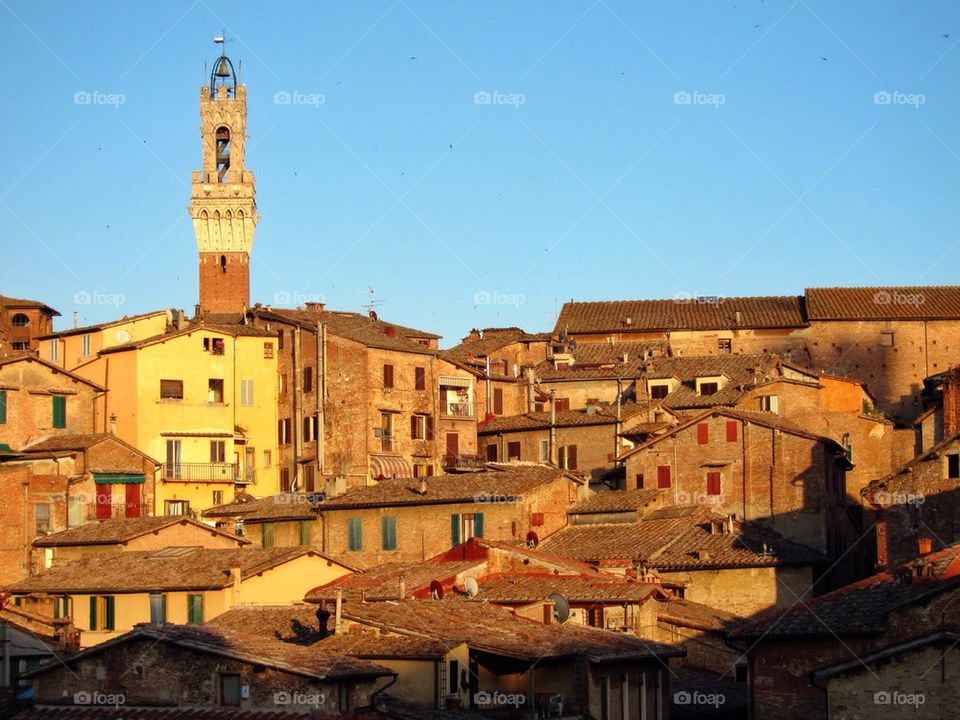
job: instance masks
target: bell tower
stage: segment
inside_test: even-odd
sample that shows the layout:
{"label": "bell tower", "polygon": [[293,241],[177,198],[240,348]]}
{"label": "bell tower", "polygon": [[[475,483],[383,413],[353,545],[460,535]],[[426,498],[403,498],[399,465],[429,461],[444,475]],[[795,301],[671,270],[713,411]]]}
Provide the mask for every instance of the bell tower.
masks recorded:
{"label": "bell tower", "polygon": [[[246,87],[238,83],[232,62],[223,52],[214,64],[209,84],[200,88],[200,110],[202,145],[202,170],[192,172],[192,197],[188,210],[193,222],[199,257],[199,313],[242,313],[249,307],[250,289],[249,281],[250,255],[255,227],[259,219],[256,213],[254,174],[244,167],[244,155],[246,116]],[[225,38],[217,37],[216,42],[223,42]]]}

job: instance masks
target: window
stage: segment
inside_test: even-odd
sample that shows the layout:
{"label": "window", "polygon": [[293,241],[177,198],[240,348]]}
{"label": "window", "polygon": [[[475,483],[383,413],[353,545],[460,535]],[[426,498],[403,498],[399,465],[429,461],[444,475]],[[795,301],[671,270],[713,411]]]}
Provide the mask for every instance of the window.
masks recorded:
{"label": "window", "polygon": [[281,350],[284,348],[284,341],[285,331],[282,329],[278,331],[278,349]]}
{"label": "window", "polygon": [[54,362],[58,361],[59,340],[51,340],[50,343],[50,353],[49,351],[50,360]]}
{"label": "window", "polygon": [[187,602],[188,624],[202,624],[204,620],[203,598],[203,594],[187,594]]}
{"label": "window", "polygon": [[449,694],[456,695],[459,693],[459,661],[452,658],[449,662],[449,671],[448,675],[449,681]]}
{"label": "window", "polygon": [[224,183],[226,180],[226,176],[230,166],[230,129],[224,126],[219,126],[215,132],[216,153],[217,183]]}
{"label": "window", "polygon": [[68,596],[55,596],[53,599],[53,615],[54,619],[66,619],[71,617],[69,598]]}
{"label": "window", "polygon": [[12,349],[16,351],[24,351],[29,350],[29,341],[16,341],[11,343]]}
{"label": "window", "polygon": [[252,407],[254,404],[254,381],[251,379],[241,379],[240,384],[240,405],[246,407]]}
{"label": "window", "polygon": [[487,462],[497,462],[498,458],[498,449],[497,445],[491,443],[486,446],[486,458]]}
{"label": "window", "polygon": [[7,390],[0,389],[0,424],[6,424],[7,420]]}
{"label": "window", "polygon": [[58,429],[66,428],[66,396],[56,395],[52,397],[52,427]]}
{"label": "window", "polygon": [[393,447],[393,414],[388,412],[381,412],[381,419],[380,433],[381,443],[381,450],[385,452],[392,451]]}
{"label": "window", "polygon": [[89,602],[89,630],[104,630],[111,631],[115,629],[115,598],[112,596],[91,596]]}
{"label": "window", "polygon": [[397,518],[394,516],[383,516],[381,519],[381,545],[383,550],[396,550],[397,546]]}
{"label": "window", "polygon": [[483,538],[484,518],[483,513],[466,513],[464,514],[451,514],[451,540],[452,546],[456,546],[472,537]]}
{"label": "window", "polygon": [[710,496],[719,496],[721,493],[721,472],[708,472],[706,478],[706,493]]}
{"label": "window", "polygon": [[361,518],[349,518],[347,523],[348,527],[348,549],[352,551],[358,551],[362,550],[362,522]]}
{"label": "window", "polygon": [[315,492],[315,470],[314,465],[306,464],[303,466],[304,486],[304,490],[309,493]]}
{"label": "window", "polygon": [[241,703],[241,680],[240,675],[236,674],[220,673],[219,678],[220,693],[219,702],[220,706],[239,706]]}
{"label": "window", "polygon": [[212,440],[210,443],[210,463],[225,463],[225,441],[219,440]]}
{"label": "window", "polygon": [[303,391],[307,393],[312,392],[313,386],[313,368],[309,366],[305,366],[303,370]]}
{"label": "window", "polygon": [[213,490],[212,493],[212,502],[214,506],[223,504],[223,490]]}
{"label": "window", "polygon": [[635,489],[644,489],[644,473],[637,473],[635,477]]}
{"label": "window", "polygon": [[960,479],[960,454],[949,454],[947,457],[947,477],[950,479]]}
{"label": "window", "polygon": [[183,380],[167,379],[160,379],[160,399],[183,399]]}
{"label": "window", "polygon": [[390,364],[383,364],[383,387],[386,389],[392,389],[394,386],[394,367]]}
{"label": "window", "polygon": [[538,461],[542,463],[546,463],[550,461],[549,452],[549,440],[541,439],[538,443]]}
{"label": "window", "polygon": [[91,338],[90,334],[83,334],[81,337],[81,354],[84,358],[91,354]]}
{"label": "window", "polygon": [[494,388],[493,393],[493,413],[496,415],[503,415],[503,390],[500,388]]}
{"label": "window", "polygon": [[182,516],[189,515],[190,509],[189,502],[185,500],[165,500],[164,505],[164,514],[167,516]]}
{"label": "window", "polygon": [[894,332],[882,331],[880,334],[881,346],[886,347],[894,347]]}
{"label": "window", "polygon": [[572,470],[576,470],[578,466],[577,449],[577,445],[569,445],[560,448],[559,457],[559,464],[562,469]]}
{"label": "window", "polygon": [[300,520],[298,528],[298,541],[300,546],[311,546],[311,521],[307,520]]}
{"label": "window", "polygon": [[265,342],[263,346],[263,355],[264,359],[272,359],[274,356],[274,344],[271,342]]}
{"label": "window", "polygon": [[732,343],[731,339],[725,338],[719,338],[718,341],[718,354],[730,354],[732,351]]}
{"label": "window", "polygon": [[759,407],[762,412],[770,412],[776,414],[779,412],[779,400],[778,396],[772,395],[767,396],[759,396]]}
{"label": "window", "polygon": [[288,492],[291,490],[291,486],[289,468],[282,468],[280,471],[280,486],[282,492]]}
{"label": "window", "polygon": [[671,487],[671,467],[668,465],[659,465],[657,468],[657,485],[658,489],[665,489]]}
{"label": "window", "polygon": [[274,547],[275,539],[276,523],[262,523],[261,542],[261,546],[266,549]]}
{"label": "window", "polygon": [[424,367],[415,367],[415,390],[421,391],[425,390],[426,380],[426,373]]}
{"label": "window", "polygon": [[208,403],[224,403],[224,386],[223,379],[208,379]]}
{"label": "window", "polygon": [[508,442],[507,449],[507,460],[521,460],[521,443],[518,441],[514,441],[512,442]]}
{"label": "window", "polygon": [[411,415],[411,439],[419,439],[421,440],[426,439],[426,416],[420,415]]}
{"label": "window", "polygon": [[291,440],[292,422],[290,418],[278,420],[278,445],[284,445],[289,444]]}
{"label": "window", "polygon": [[303,440],[306,442],[312,442],[318,440],[318,427],[317,416],[313,415],[308,415],[303,418]]}
{"label": "window", "polygon": [[37,535],[51,533],[51,507],[49,503],[37,503],[34,508],[35,524],[35,530]]}
{"label": "window", "polygon": [[278,391],[281,395],[286,393],[288,385],[287,381],[287,377],[286,373],[281,373],[279,377],[279,382]]}
{"label": "window", "polygon": [[717,382],[704,382],[699,384],[699,392],[700,396],[709,396],[717,393],[719,386]]}
{"label": "window", "polygon": [[650,395],[651,399],[664,399],[669,393],[669,384],[657,384],[650,386]]}
{"label": "window", "polygon": [[738,438],[738,425],[737,421],[726,421],[726,442],[737,442]]}
{"label": "window", "polygon": [[161,624],[166,622],[166,598],[164,593],[154,592],[149,595],[150,613],[150,622],[154,624]]}
{"label": "window", "polygon": [[697,426],[697,442],[702,445],[708,443],[709,439],[709,426],[705,423],[699,423]]}
{"label": "window", "polygon": [[17,313],[12,316],[11,321],[12,326],[17,327],[26,327],[30,324],[28,316],[22,313]]}

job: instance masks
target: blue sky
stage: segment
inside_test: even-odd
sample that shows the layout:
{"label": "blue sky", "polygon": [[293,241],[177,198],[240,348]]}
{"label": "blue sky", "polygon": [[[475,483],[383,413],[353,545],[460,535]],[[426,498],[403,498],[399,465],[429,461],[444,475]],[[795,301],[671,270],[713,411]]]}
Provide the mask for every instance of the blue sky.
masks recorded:
{"label": "blue sky", "polygon": [[75,310],[84,324],[163,307],[193,308],[196,301],[196,246],[186,211],[191,171],[199,168],[198,89],[218,49],[210,40],[225,28],[248,90],[248,166],[256,175],[260,216],[252,263],[252,299],[277,306],[317,297],[336,309],[361,310],[373,287],[382,317],[442,334],[451,345],[473,327],[518,325],[530,330],[548,330],[566,300],[800,293],[805,286],[955,283],[960,242],[960,5],[949,2],[860,3],[718,0],[689,3],[617,2],[478,2],[194,3],[0,2],[0,6],[0,125],[0,236],[3,246],[1,293],[43,299],[64,313],[57,327],[67,327]]}

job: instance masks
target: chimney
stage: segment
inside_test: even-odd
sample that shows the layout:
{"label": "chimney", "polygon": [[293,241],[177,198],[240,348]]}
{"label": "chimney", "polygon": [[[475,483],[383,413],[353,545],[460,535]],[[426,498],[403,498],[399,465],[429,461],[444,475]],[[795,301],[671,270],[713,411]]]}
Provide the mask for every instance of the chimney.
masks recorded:
{"label": "chimney", "polygon": [[399,575],[399,599],[404,601],[405,597],[405,589],[406,591],[405,583],[405,579],[403,575]]}
{"label": "chimney", "polygon": [[389,337],[394,337],[396,334],[396,328],[388,325],[388,326],[384,327],[384,334]]}
{"label": "chimney", "polygon": [[342,598],[342,589],[338,587],[336,591],[335,612],[335,616],[334,633],[336,634],[340,633],[341,629]]}
{"label": "chimney", "polygon": [[328,637],[330,633],[328,626],[328,623],[331,616],[330,611],[326,609],[325,604],[322,602],[316,612],[316,617],[318,621],[318,632],[321,640]]}
{"label": "chimney", "polygon": [[421,495],[427,495],[427,481],[425,477],[421,477],[419,480],[418,493]]}
{"label": "chimney", "polygon": [[323,311],[325,307],[325,303],[315,301],[305,302],[305,306],[308,311],[312,311],[316,312],[319,311]]}
{"label": "chimney", "polygon": [[74,311],[72,315],[72,318],[73,328],[77,328],[78,326],[78,312]]}
{"label": "chimney", "polygon": [[928,537],[922,537],[918,539],[918,554],[922,556],[932,553],[932,539]]}
{"label": "chimney", "polygon": [[949,437],[960,430],[960,366],[952,369],[945,374],[942,387],[943,401],[943,438]]}
{"label": "chimney", "polygon": [[235,563],[230,566],[229,574],[232,582],[233,596],[233,605],[235,607],[240,605],[241,590],[241,568],[239,563]]}
{"label": "chimney", "polygon": [[734,523],[735,519],[735,514],[729,514],[727,518],[727,530],[729,534],[733,534],[735,525]]}
{"label": "chimney", "polygon": [[111,435],[116,435],[117,425],[117,416],[115,413],[111,413],[109,417],[109,431]]}
{"label": "chimney", "polygon": [[701,549],[696,551],[696,559],[703,561],[708,560],[710,557],[709,551],[705,549]]}
{"label": "chimney", "polygon": [[735,311],[734,318],[735,320],[735,324],[739,326],[740,325],[742,324],[742,315],[741,311],[737,310],[739,311]]}

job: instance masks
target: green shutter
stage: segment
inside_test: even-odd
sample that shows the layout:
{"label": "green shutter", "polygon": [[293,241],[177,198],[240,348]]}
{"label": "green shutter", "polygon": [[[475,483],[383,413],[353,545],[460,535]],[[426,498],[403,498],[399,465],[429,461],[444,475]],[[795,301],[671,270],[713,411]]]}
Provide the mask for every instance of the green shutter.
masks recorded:
{"label": "green shutter", "polygon": [[307,520],[301,520],[299,524],[299,544],[302,546],[309,546],[311,543],[311,521]]}
{"label": "green shutter", "polygon": [[161,595],[161,622],[165,624],[167,620],[166,601],[166,595],[165,593]]}
{"label": "green shutter", "polygon": [[362,523],[360,518],[350,518],[348,521],[348,544],[349,550],[358,551],[362,549]]}
{"label": "green shutter", "polygon": [[112,596],[103,597],[105,604],[106,624],[105,629],[110,630],[114,630],[114,620],[115,616],[114,609],[114,604],[115,598]]}
{"label": "green shutter", "polygon": [[53,428],[61,429],[66,428],[66,396],[53,396],[52,401],[53,422],[52,425]]}
{"label": "green shutter", "polygon": [[55,597],[53,601],[53,615],[54,619],[61,619],[61,597]]}
{"label": "green shutter", "polygon": [[261,544],[263,548],[271,548],[274,546],[275,528],[275,523],[264,523],[262,525]]}
{"label": "green shutter", "polygon": [[89,630],[97,630],[97,600],[96,596],[91,596],[89,600]]}
{"label": "green shutter", "polygon": [[7,421],[7,390],[0,390],[0,424],[5,424]]}
{"label": "green shutter", "polygon": [[484,536],[484,516],[482,512],[477,512],[479,513],[474,513],[474,537],[481,538]]}
{"label": "green shutter", "polygon": [[201,624],[203,621],[203,596],[199,594],[190,594],[188,597],[188,622],[191,624]]}
{"label": "green shutter", "polygon": [[451,541],[453,547],[460,544],[460,514],[451,514]]}
{"label": "green shutter", "polygon": [[390,516],[385,516],[381,518],[382,550],[395,550],[397,541],[396,538],[396,517]]}

